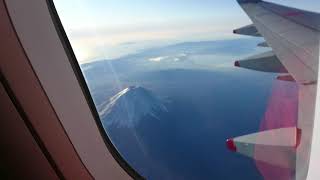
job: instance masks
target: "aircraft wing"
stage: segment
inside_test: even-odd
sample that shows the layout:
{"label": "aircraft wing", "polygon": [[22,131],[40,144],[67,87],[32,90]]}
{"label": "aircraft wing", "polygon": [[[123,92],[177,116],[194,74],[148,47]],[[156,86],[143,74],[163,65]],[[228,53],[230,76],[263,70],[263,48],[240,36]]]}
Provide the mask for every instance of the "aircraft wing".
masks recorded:
{"label": "aircraft wing", "polygon": [[[272,48],[273,52],[277,58],[285,68],[289,74],[284,76],[280,76],[277,80],[286,79],[291,79],[297,83],[299,87],[298,110],[298,118],[296,127],[288,127],[260,132],[227,140],[227,145],[230,150],[235,151],[258,160],[274,165],[279,165],[279,162],[275,163],[275,157],[272,161],[267,154],[286,156],[287,162],[282,162],[282,168],[285,163],[285,168],[294,167],[294,171],[292,179],[306,179],[308,172],[313,132],[320,129],[314,129],[315,113],[315,108],[317,89],[319,54],[320,24],[320,14],[283,6],[259,0],[238,0],[239,4],[248,15],[254,24],[249,26],[251,30],[256,29],[258,34],[264,37],[267,45]],[[276,62],[270,60],[255,58],[253,62],[252,58],[242,61],[237,61],[236,65],[240,67],[242,63],[248,68],[248,62],[250,62],[250,68],[257,67],[261,68],[261,64],[268,62]],[[242,27],[241,31],[234,31],[234,33],[241,34],[241,32],[247,32]],[[260,149],[259,157],[257,157],[257,149]],[[265,62],[259,63],[260,59]],[[252,65],[255,61],[257,65]],[[295,142],[291,141],[295,138]],[[267,70],[260,70],[265,72]]]}
{"label": "aircraft wing", "polygon": [[259,33],[264,37],[266,41],[273,50],[282,63],[294,78],[301,83],[309,83],[317,81],[318,71],[319,47],[320,14],[318,14],[295,9],[257,0],[238,0],[238,2],[251,19]]}

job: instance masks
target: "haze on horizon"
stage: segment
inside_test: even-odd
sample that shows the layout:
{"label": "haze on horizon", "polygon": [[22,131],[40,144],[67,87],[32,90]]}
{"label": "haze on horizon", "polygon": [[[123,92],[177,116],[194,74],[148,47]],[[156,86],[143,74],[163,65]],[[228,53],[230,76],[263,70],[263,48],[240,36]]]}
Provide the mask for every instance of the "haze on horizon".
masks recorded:
{"label": "haze on horizon", "polygon": [[[181,42],[192,41],[201,41],[242,38],[231,33],[234,28],[237,28],[251,23],[249,19],[237,4],[236,0],[204,0],[200,2],[195,0],[132,0],[126,2],[117,0],[80,0],[74,1],[54,0],[56,7],[79,63],[84,63],[101,59],[111,59],[123,56],[143,49]],[[297,0],[268,0],[273,2],[311,11],[320,11],[315,7],[320,7],[320,1],[308,0],[301,1]]]}

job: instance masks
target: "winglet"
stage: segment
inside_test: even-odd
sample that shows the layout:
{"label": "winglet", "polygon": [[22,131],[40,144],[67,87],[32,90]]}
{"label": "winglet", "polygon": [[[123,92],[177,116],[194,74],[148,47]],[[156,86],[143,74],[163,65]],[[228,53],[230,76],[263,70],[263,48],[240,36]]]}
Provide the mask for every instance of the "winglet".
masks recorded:
{"label": "winglet", "polygon": [[258,31],[254,25],[252,24],[248,25],[247,25],[243,27],[233,30],[234,35],[235,34],[244,35],[257,37],[261,37],[260,33]]}
{"label": "winglet", "polygon": [[289,73],[288,72],[277,57],[273,52],[274,51],[268,51],[270,52],[265,52],[261,54],[256,55],[246,58],[248,59],[239,60],[234,62],[234,66],[258,71],[267,72],[285,73]]}
{"label": "winglet", "polygon": [[277,80],[286,81],[295,82],[295,79],[290,75],[279,75],[281,76],[277,76]]}
{"label": "winglet", "polygon": [[[226,141],[226,145],[229,150],[246,156],[252,158],[257,161],[262,162],[281,167],[291,169],[295,168],[295,160],[297,148],[301,144],[302,130],[296,127],[289,127],[287,128],[273,129],[247,135],[231,138]],[[273,157],[284,157],[282,158],[271,158]]]}

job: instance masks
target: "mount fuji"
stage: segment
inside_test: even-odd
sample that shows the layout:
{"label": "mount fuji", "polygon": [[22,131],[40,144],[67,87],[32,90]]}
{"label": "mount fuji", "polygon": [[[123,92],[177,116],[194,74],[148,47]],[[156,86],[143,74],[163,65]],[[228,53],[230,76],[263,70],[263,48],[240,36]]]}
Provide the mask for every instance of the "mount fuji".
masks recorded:
{"label": "mount fuji", "polygon": [[134,127],[138,124],[140,120],[144,118],[149,117],[153,119],[160,120],[159,114],[163,113],[168,112],[166,107],[159,98],[155,96],[152,92],[142,87],[132,86],[124,89],[109,99],[109,101],[102,105],[99,112],[100,116],[102,120],[104,126],[121,127]]}

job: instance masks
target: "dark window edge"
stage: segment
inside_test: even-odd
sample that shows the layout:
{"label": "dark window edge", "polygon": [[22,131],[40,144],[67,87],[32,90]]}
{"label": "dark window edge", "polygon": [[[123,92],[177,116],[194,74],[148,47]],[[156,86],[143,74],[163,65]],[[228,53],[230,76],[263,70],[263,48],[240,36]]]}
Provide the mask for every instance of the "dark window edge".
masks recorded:
{"label": "dark window edge", "polygon": [[68,58],[70,64],[78,81],[83,93],[90,108],[92,114],[96,122],[96,124],[103,139],[106,146],[113,157],[123,170],[134,179],[146,179],[140,175],[136,170],[128,164],[128,163],[121,155],[114,146],[111,141],[104,129],[101,121],[90,92],[82,72],[79,64],[74,53],[70,42],[67,36],[60,19],[55,7],[53,0],[46,0],[50,15],[54,25],[62,44]]}

